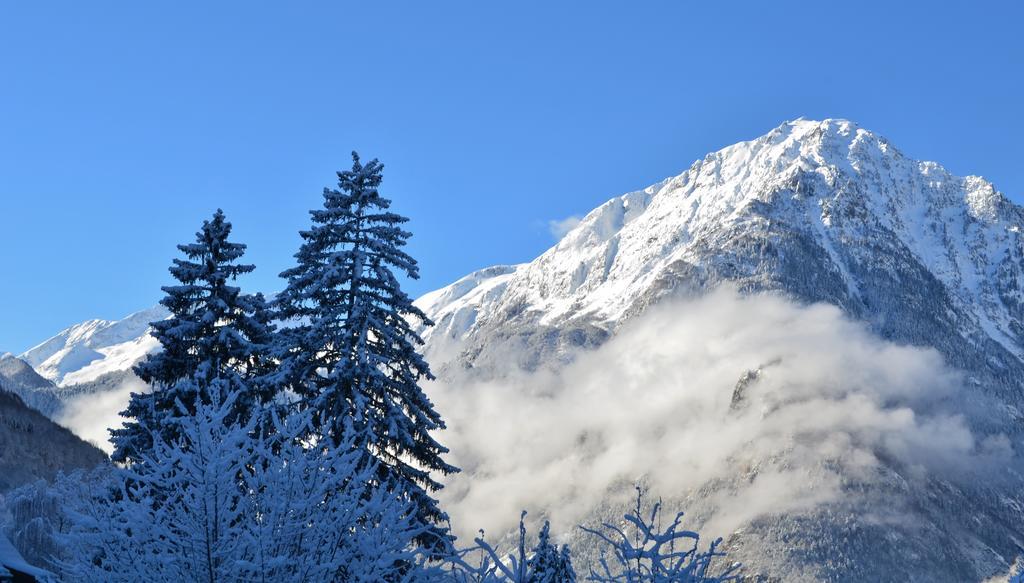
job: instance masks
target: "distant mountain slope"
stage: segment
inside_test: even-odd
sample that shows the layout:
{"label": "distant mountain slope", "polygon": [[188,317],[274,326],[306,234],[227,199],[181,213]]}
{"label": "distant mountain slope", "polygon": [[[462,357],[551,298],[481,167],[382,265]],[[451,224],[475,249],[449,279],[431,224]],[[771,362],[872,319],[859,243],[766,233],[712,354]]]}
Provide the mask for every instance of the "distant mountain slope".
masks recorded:
{"label": "distant mountain slope", "polygon": [[59,471],[67,471],[77,468],[90,468],[104,461],[108,458],[102,451],[78,438],[70,431],[58,425],[36,410],[29,407],[15,394],[0,390],[0,492],[4,492],[21,485],[37,479],[50,479]]}
{"label": "distant mountain slope", "polygon": [[148,334],[149,324],[167,317],[168,311],[160,305],[130,315],[118,321],[91,320],[69,327],[20,355],[28,363],[41,375],[59,385],[70,385],[91,382],[108,373],[126,370],[146,355],[159,347],[158,342]]}
{"label": "distant mountain slope", "polygon": [[42,377],[26,362],[9,354],[0,355],[0,389],[16,394],[29,406],[52,418],[59,412],[62,406],[62,401],[58,394],[58,388],[50,381]]}

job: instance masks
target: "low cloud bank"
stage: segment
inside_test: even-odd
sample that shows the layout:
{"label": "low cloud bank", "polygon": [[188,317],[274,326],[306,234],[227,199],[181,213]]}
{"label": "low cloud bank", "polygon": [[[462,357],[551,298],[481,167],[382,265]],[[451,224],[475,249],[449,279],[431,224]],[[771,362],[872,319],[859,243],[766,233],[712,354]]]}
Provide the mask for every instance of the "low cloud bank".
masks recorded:
{"label": "low cloud bank", "polygon": [[725,289],[690,302],[657,307],[627,325],[606,344],[558,370],[516,371],[496,380],[450,379],[426,387],[450,426],[441,437],[464,472],[450,479],[441,497],[461,535],[471,535],[478,527],[499,533],[513,526],[521,509],[548,513],[563,533],[608,499],[610,492],[643,478],[657,495],[684,496],[710,483],[727,483],[731,486],[701,492],[717,509],[705,527],[706,534],[724,535],[763,513],[794,511],[835,500],[844,481],[870,480],[885,459],[900,466],[903,476],[943,475],[983,471],[1006,463],[1013,454],[1008,438],[973,434],[957,403],[968,393],[962,374],[946,366],[937,351],[887,343],[828,305],[801,306],[774,296],[743,296]]}
{"label": "low cloud bank", "polygon": [[72,398],[65,403],[63,411],[56,421],[69,429],[83,439],[90,442],[109,454],[114,450],[108,429],[120,427],[125,420],[119,413],[127,407],[132,392],[147,392],[148,388],[139,378],[132,378],[121,383],[115,388],[98,392],[85,394]]}
{"label": "low cloud bank", "polygon": [[[522,508],[536,517],[548,512],[557,531],[567,532],[617,492],[629,495],[631,484],[642,478],[654,493],[669,498],[693,495],[716,509],[704,528],[706,535],[725,535],[759,515],[799,510],[836,500],[849,480],[871,481],[885,460],[900,465],[903,477],[934,475],[953,479],[1004,466],[1014,457],[1009,438],[974,433],[962,413],[978,393],[933,350],[900,346],[880,339],[830,305],[801,306],[777,297],[744,296],[725,289],[694,301],[656,307],[624,328],[598,350],[580,353],[573,363],[555,370],[513,371],[499,379],[452,378],[425,386],[450,428],[438,436],[451,450],[449,460],[465,470],[449,479],[440,497],[461,537],[473,536],[478,528],[501,533],[514,526]],[[119,427],[131,392],[145,389],[137,378],[109,390],[69,400],[59,422],[109,452],[108,427]],[[722,487],[699,489],[713,482]]]}

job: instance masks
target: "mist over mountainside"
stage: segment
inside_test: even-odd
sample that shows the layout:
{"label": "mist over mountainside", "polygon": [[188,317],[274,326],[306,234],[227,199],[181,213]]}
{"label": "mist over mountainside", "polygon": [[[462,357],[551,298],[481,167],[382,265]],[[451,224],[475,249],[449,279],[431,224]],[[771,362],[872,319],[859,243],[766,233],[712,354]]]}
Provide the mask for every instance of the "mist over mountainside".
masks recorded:
{"label": "mist over mountainside", "polygon": [[[937,164],[910,159],[881,137],[845,120],[796,120],[759,137],[710,154],[676,177],[611,200],[591,212],[550,249],[529,264],[484,268],[416,301],[437,326],[421,330],[438,382],[428,387],[451,428],[441,437],[465,471],[443,493],[455,516],[465,532],[510,528],[522,507],[553,518],[562,529],[620,514],[633,482],[640,478],[714,536],[724,536],[733,556],[755,572],[788,581],[865,581],[896,573],[910,581],[981,581],[1008,569],[1024,548],[1021,442],[1024,412],[1024,213],[980,177],[955,177]],[[156,348],[144,322],[163,317],[156,308],[120,322],[90,321],[68,329],[21,356],[76,398],[64,413],[80,435],[112,420],[108,410],[122,407],[132,364]]]}
{"label": "mist over mountainside", "polygon": [[[614,518],[629,502],[629,483],[641,477],[652,484],[654,494],[675,502],[712,536],[725,536],[735,558],[761,573],[787,581],[846,580],[980,581],[1008,570],[1024,548],[1020,447],[1024,404],[1022,348],[1022,211],[979,177],[955,177],[935,163],[910,160],[884,139],[845,120],[798,121],[709,155],[678,176],[610,201],[589,214],[554,247],[529,264],[484,270],[420,300],[438,326],[426,332],[429,356],[443,375],[437,397],[457,437],[451,448],[466,471],[446,493],[468,515],[501,505],[537,507],[568,522]],[[725,285],[745,295],[702,303],[698,299]],[[816,302],[838,307],[844,318],[812,318]],[[527,453],[491,466],[492,447]],[[927,351],[879,359],[902,345],[935,350],[932,364]],[[502,496],[490,485],[516,483],[517,495]],[[795,305],[775,306],[761,295],[788,297]],[[843,319],[859,322],[864,332],[847,329]],[[700,321],[700,312],[715,313],[718,319]],[[936,457],[933,445],[955,455]]]}
{"label": "mist over mountainside", "polygon": [[947,365],[936,350],[890,343],[827,304],[802,305],[780,297],[720,289],[691,301],[665,301],[626,323],[600,347],[575,351],[567,365],[480,376],[471,371],[451,370],[429,390],[451,428],[444,435],[463,474],[451,480],[441,495],[463,537],[475,526],[497,534],[512,528],[520,507],[551,519],[557,532],[568,533],[579,565],[594,564],[599,558],[573,525],[619,520],[632,503],[634,482],[646,484],[649,500],[663,500],[666,508],[687,511],[686,526],[710,538],[724,536],[732,560],[741,561],[749,571],[790,581],[980,581],[1010,567],[1024,538],[1021,519],[1020,464],[1011,427],[995,429],[980,423],[1000,402],[977,393],[965,374]]}

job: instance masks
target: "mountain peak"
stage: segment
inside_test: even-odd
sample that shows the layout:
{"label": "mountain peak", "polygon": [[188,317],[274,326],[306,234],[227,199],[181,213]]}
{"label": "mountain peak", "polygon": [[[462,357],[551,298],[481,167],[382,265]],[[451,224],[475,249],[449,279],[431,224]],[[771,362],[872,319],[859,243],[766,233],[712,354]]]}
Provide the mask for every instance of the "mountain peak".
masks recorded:
{"label": "mountain peak", "polygon": [[855,139],[872,139],[885,141],[876,134],[863,128],[856,122],[840,118],[827,118],[820,120],[809,119],[801,117],[794,120],[784,122],[763,136],[752,141],[757,142],[762,140],[777,143],[785,141],[811,141],[816,140],[834,145],[845,144],[849,145]]}
{"label": "mountain peak", "polygon": [[[720,280],[755,289],[791,288],[798,269],[815,270],[833,288],[822,298],[860,312],[874,309],[868,304],[873,282],[860,275],[880,253],[892,256],[889,272],[900,262],[941,284],[970,322],[963,327],[967,334],[990,337],[1013,354],[1024,354],[1017,330],[1024,329],[1024,300],[1017,300],[1024,276],[1015,261],[1023,249],[1019,234],[1024,214],[981,177],[956,177],[937,163],[918,161],[904,155],[884,138],[846,119],[788,120],[764,135],[708,154],[677,176],[609,200],[586,215],[575,228],[534,261],[494,279],[487,295],[474,296],[472,316],[450,332],[457,336],[530,322],[563,328],[573,321],[610,330],[662,295],[681,288],[704,288]],[[428,316],[447,310],[445,301],[432,301]],[[816,299],[817,292],[807,288],[799,292]],[[437,300],[454,294],[431,295]]]}
{"label": "mountain peak", "polygon": [[790,133],[798,136],[817,131],[833,131],[840,135],[844,135],[855,134],[859,131],[863,131],[858,123],[854,121],[842,118],[836,118],[812,119],[801,116],[795,119],[784,122],[775,128],[772,133],[780,131]]}

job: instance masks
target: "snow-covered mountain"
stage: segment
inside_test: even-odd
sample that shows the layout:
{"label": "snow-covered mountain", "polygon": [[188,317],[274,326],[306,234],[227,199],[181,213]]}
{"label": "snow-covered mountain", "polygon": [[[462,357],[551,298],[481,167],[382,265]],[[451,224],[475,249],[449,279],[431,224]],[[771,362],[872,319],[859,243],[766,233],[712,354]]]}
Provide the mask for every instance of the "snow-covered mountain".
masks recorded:
{"label": "snow-covered mountain", "polygon": [[[420,300],[420,305],[439,325],[427,334],[429,357],[441,374],[466,383],[465,371],[499,380],[512,369],[532,370],[570,361],[586,351],[607,344],[652,307],[671,298],[697,298],[724,284],[747,294],[774,293],[804,304],[832,304],[883,342],[935,349],[947,365],[965,373],[964,386],[947,395],[936,387],[914,386],[919,398],[935,398],[929,405],[879,398],[877,414],[897,412],[923,423],[936,408],[971,435],[966,450],[980,454],[996,442],[1020,452],[1024,413],[1024,239],[1024,213],[981,177],[956,177],[937,164],[908,158],[882,137],[845,120],[799,120],[781,125],[766,135],[710,154],[676,177],[611,200],[590,213],[556,245],[529,264],[480,271]],[[1005,473],[963,481],[922,472],[881,445],[861,450],[875,461],[868,477],[851,470],[850,459],[823,457],[805,468],[801,450],[810,443],[863,439],[841,427],[801,443],[803,425],[813,425],[814,405],[810,417],[796,417],[788,445],[751,458],[756,442],[715,458],[733,470],[678,493],[659,492],[707,522],[731,512],[722,500],[754,488],[759,476],[795,471],[812,485],[823,467],[838,482],[836,500],[751,519],[726,539],[732,555],[756,572],[785,581],[983,581],[1024,552],[1024,498],[1019,455],[1004,461]],[[735,398],[779,360],[739,363],[732,386],[718,387]],[[586,454],[593,433],[579,432],[579,451],[554,456],[551,443],[535,443],[562,466]],[[841,387],[850,373],[840,360],[816,382]],[[803,492],[792,481],[772,491],[813,499],[829,480]],[[523,391],[553,392],[542,374],[517,381]],[[772,426],[779,405],[766,398],[761,418],[747,421]],[[617,511],[596,505],[589,520],[614,518]],[[553,426],[525,427],[519,431],[556,433]],[[724,419],[720,431],[747,431]],[[671,404],[676,397],[662,393],[648,396]],[[601,371],[613,382],[624,368]],[[473,387],[478,391],[501,385],[500,381]],[[708,336],[712,348],[724,339]],[[546,470],[526,464],[526,473]],[[464,441],[488,439],[486,432]],[[881,426],[863,435],[882,435]],[[587,397],[572,406],[588,407]],[[487,465],[484,474],[502,469]]]}
{"label": "snow-covered mountain", "polygon": [[[638,191],[615,197],[591,212],[553,247],[530,263],[482,269],[416,301],[437,326],[422,330],[428,357],[442,379],[493,378],[557,368],[611,343],[633,323],[670,299],[702,297],[724,284],[750,296],[766,292],[806,305],[828,303],[885,343],[935,349],[941,364],[963,373],[966,394],[942,393],[907,405],[903,395],[880,397],[877,414],[904,424],[930,423],[937,409],[958,435],[967,432],[966,453],[983,457],[1020,448],[1024,422],[1024,213],[981,177],[955,177],[936,163],[911,160],[882,137],[843,120],[787,122],[758,139],[730,146],[693,163],[684,173]],[[747,521],[726,540],[734,557],[776,580],[880,580],[981,581],[1024,552],[1024,495],[1017,464],[991,480],[966,484],[931,474],[882,446],[865,448],[877,462],[867,474],[852,474],[832,459],[815,466],[838,480],[844,499]],[[119,322],[91,321],[75,326],[21,355],[44,376],[64,386],[121,375],[156,346],[146,333],[146,323],[166,316],[156,308]],[[799,442],[759,459],[727,457],[737,472],[699,485],[677,498],[707,521],[722,509],[703,504],[756,482],[757,476],[804,466],[790,462]],[[757,402],[757,383],[771,383],[772,371],[794,363],[755,359],[723,373],[732,376],[724,399]],[[762,413],[743,422],[772,424],[782,404],[761,401]],[[847,398],[839,366],[814,380],[843,388],[830,404]],[[901,382],[899,362],[894,371],[868,379]],[[871,509],[899,509],[900,525]],[[581,452],[593,447],[594,435],[579,435]],[[610,516],[615,508],[595,508],[591,518]],[[844,429],[834,439],[858,440]],[[911,354],[929,364],[928,351]],[[885,433],[870,426],[865,435]]]}
{"label": "snow-covered mountain", "polygon": [[59,385],[71,385],[92,382],[105,375],[130,369],[132,365],[159,347],[158,342],[148,334],[149,323],[166,318],[169,314],[165,308],[159,306],[134,313],[123,319],[114,321],[94,319],[69,327],[20,355],[21,359],[29,363],[41,375]]}
{"label": "snow-covered mountain", "polygon": [[[698,160],[685,172],[644,189],[614,198],[591,212],[553,247],[529,264],[483,268],[416,301],[438,325],[422,332],[431,350],[463,342],[466,362],[483,362],[505,341],[528,342],[542,329],[545,340],[533,348],[542,359],[568,347],[597,342],[652,303],[667,295],[698,292],[728,280],[747,290],[777,290],[806,301],[825,301],[873,324],[885,337],[937,347],[960,364],[979,364],[975,356],[959,353],[961,341],[993,348],[981,364],[1010,367],[1024,356],[1024,250],[1021,235],[1024,213],[980,176],[956,177],[937,164],[909,159],[883,138],[846,120],[800,120],[784,124],[758,139],[733,145]],[[148,323],[168,316],[159,305],[116,321],[90,320],[70,327],[18,356],[60,386],[88,382],[110,372],[124,371],[158,346],[148,333]],[[927,305],[898,301],[928,291]],[[941,337],[952,329],[957,340]]]}
{"label": "snow-covered mountain", "polygon": [[667,295],[698,292],[729,280],[745,290],[779,290],[803,301],[823,301],[839,306],[851,316],[871,322],[883,336],[915,344],[934,345],[957,364],[1001,369],[1019,363],[1024,345],[1024,272],[1022,268],[1024,213],[981,177],[956,177],[937,164],[910,159],[881,137],[845,120],[797,121],[782,125],[761,138],[727,147],[694,163],[686,172],[644,189],[611,199],[590,213],[556,245],[527,265],[485,269],[422,298],[420,304],[440,325],[428,335],[464,340],[466,362],[479,365],[505,352],[506,344],[526,345],[542,359],[569,347],[598,342],[648,305]]}

